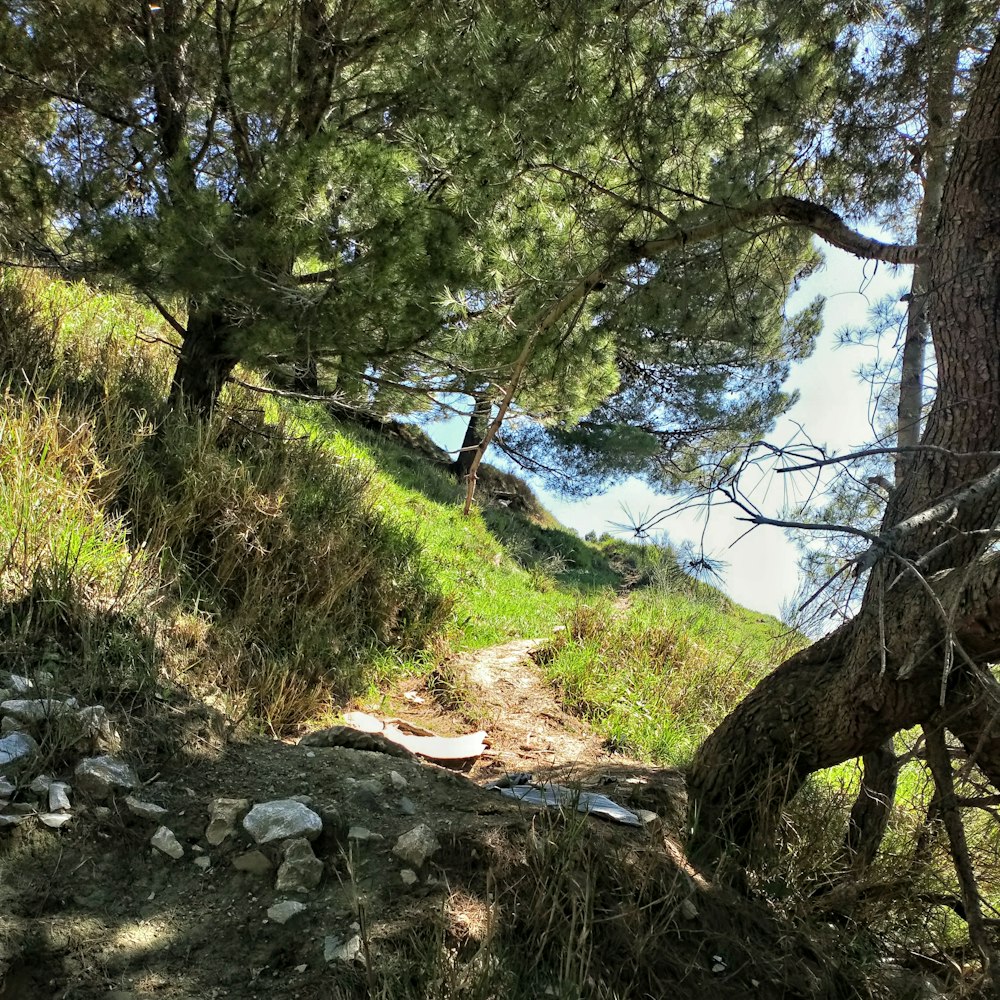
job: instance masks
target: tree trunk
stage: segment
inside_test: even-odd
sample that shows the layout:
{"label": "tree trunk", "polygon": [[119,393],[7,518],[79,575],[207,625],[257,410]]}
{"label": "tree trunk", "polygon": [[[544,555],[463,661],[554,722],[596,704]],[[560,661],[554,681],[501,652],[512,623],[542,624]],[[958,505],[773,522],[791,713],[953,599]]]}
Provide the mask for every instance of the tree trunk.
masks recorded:
{"label": "tree trunk", "polygon": [[874,751],[864,755],[862,784],[850,814],[844,845],[844,871],[855,879],[867,870],[874,860],[886,831],[895,797],[899,773],[899,764],[890,738]]}
{"label": "tree trunk", "polygon": [[174,374],[167,404],[174,409],[179,409],[201,418],[210,417],[225,382],[240,359],[226,346],[230,330],[219,313],[211,311],[203,312],[195,311],[190,314]]}
{"label": "tree trunk", "polygon": [[310,395],[319,395],[318,363],[314,354],[307,353],[303,356],[292,361],[292,369],[291,386],[294,391]]}
{"label": "tree trunk", "polygon": [[474,406],[471,412],[462,444],[452,468],[456,476],[461,481],[470,474],[477,448],[483,440],[492,408],[492,403],[486,395],[473,394]]}
{"label": "tree trunk", "polygon": [[[975,746],[979,768],[1000,788],[1000,737],[987,712],[997,688],[985,667],[1000,652],[1000,558],[983,554],[991,539],[972,533],[994,527],[1000,514],[1000,496],[994,488],[970,503],[958,504],[947,516],[916,523],[887,551],[876,551],[888,578],[884,603],[871,580],[856,619],[786,662],[759,684],[702,745],[692,764],[689,785],[692,857],[710,865],[733,853],[743,860],[771,844],[782,806],[812,772],[877,750],[895,732],[935,718],[944,689],[950,729],[968,746]],[[927,304],[938,364],[938,388],[919,451],[888,502],[883,532],[978,480],[995,467],[1000,442],[1000,229],[995,222],[1000,190],[1000,42],[983,65],[966,116],[959,126],[933,247],[922,250],[932,265]],[[952,649],[958,648],[951,677],[943,677]],[[921,577],[905,561],[922,556]]]}
{"label": "tree trunk", "polygon": [[[928,62],[926,78],[926,130],[914,169],[921,173],[923,193],[916,230],[917,246],[933,244],[947,172],[947,150],[954,124],[954,87],[964,18],[957,8],[945,4],[940,22],[924,44]],[[914,266],[908,303],[897,415],[897,448],[894,479],[897,485],[904,480],[920,438],[923,409],[924,372],[930,339],[927,299],[930,262],[921,258]],[[860,878],[875,859],[887,828],[896,791],[899,767],[889,738],[880,750],[864,756],[862,785],[850,815],[844,845],[845,877]]]}
{"label": "tree trunk", "polygon": [[[959,51],[959,27],[947,19],[927,46],[932,61],[927,74],[927,112],[926,135],[916,168],[922,169],[923,195],[916,232],[917,244],[923,246],[933,244],[947,172],[947,150],[954,124],[954,89]],[[897,415],[897,443],[900,449],[911,449],[919,443],[923,406],[924,371],[930,338],[930,326],[927,310],[927,297],[929,290],[930,261],[921,258],[914,266],[907,311],[907,323],[903,349],[899,400]],[[895,478],[897,483],[903,481],[913,452],[900,450],[896,458]],[[953,15],[961,19],[956,10]]]}

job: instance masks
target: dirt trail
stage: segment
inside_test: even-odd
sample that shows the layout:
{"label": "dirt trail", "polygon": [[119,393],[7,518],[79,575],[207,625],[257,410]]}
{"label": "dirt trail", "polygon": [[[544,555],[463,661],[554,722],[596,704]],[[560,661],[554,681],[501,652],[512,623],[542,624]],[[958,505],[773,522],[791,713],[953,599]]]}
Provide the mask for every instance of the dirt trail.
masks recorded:
{"label": "dirt trail", "polygon": [[683,779],[677,771],[656,767],[608,750],[602,738],[581,719],[562,708],[555,688],[547,681],[532,654],[547,641],[543,639],[523,639],[450,656],[429,681],[402,681],[397,687],[390,711],[403,719],[447,735],[482,729],[486,732],[491,747],[467,772],[474,782],[485,783],[506,774],[528,772],[540,781],[551,780],[599,790],[625,805],[652,810],[667,819],[671,829],[683,824],[685,793]]}
{"label": "dirt trail", "polygon": [[[154,759],[137,744],[126,752],[143,763],[141,796],[165,808],[163,819],[143,820],[118,798],[101,803],[74,799],[74,822],[57,832],[27,822],[0,840],[0,1000],[45,996],[63,1000],[311,1000],[400,995],[376,985],[427,973],[428,940],[455,975],[473,975],[475,955],[495,949],[494,926],[510,933],[511,976],[525,963],[514,942],[540,932],[527,919],[537,911],[549,922],[553,891],[532,830],[561,830],[558,813],[523,806],[479,787],[504,772],[530,771],[537,777],[599,790],[624,806],[657,813],[643,829],[594,820],[572,829],[578,864],[591,868],[608,913],[621,913],[622,942],[610,941],[601,969],[613,981],[642,970],[681,999],[701,997],[708,981],[720,1000],[742,998],[748,977],[782,983],[786,958],[758,959],[775,948],[733,944],[754,937],[757,915],[744,917],[694,875],[677,845],[685,808],[681,775],[611,755],[583,721],[566,712],[531,655],[541,641],[523,640],[449,658],[430,682],[401,683],[377,703],[360,706],[383,717],[393,714],[448,736],[485,728],[493,746],[463,775],[423,762],[354,749],[265,740],[227,741],[206,717],[167,758]],[[220,796],[258,803],[298,796],[323,818],[323,833],[311,846],[324,869],[318,886],[308,891],[276,888],[284,842],[255,846],[239,826],[220,845],[206,839],[209,804]],[[681,899],[691,898],[704,917],[687,919],[684,941],[628,957],[649,935],[632,928],[631,892],[655,883],[664,918],[648,931],[660,935],[677,922]],[[393,847],[420,824],[432,830],[438,846],[424,865],[403,863]],[[150,848],[150,837],[160,822],[172,829],[184,851],[176,861]],[[364,935],[370,964],[330,957],[357,934]],[[271,918],[269,908],[292,899],[305,907],[285,925]],[[716,975],[708,958],[722,950],[733,955],[730,978]],[[424,958],[413,957],[414,942],[422,942]]]}

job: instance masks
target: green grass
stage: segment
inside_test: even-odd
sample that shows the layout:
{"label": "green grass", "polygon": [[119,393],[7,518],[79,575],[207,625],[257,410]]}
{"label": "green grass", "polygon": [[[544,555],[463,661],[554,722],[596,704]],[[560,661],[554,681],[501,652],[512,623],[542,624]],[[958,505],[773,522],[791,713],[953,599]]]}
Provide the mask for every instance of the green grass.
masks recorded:
{"label": "green grass", "polygon": [[[75,285],[0,272],[0,654],[5,668],[28,674],[49,671],[62,689],[107,706],[131,727],[147,711],[146,745],[163,719],[162,708],[194,693],[261,731],[286,734],[403,674],[429,672],[449,654],[524,637],[549,638],[538,659],[567,706],[589,720],[611,748],[659,762],[684,765],[702,739],[772,667],[804,641],[772,618],[747,611],[684,572],[668,546],[639,545],[607,538],[587,542],[556,523],[512,476],[486,469],[472,516],[461,515],[462,490],[443,464],[389,432],[378,433],[332,419],[322,408],[229,388],[216,419],[191,425],[163,408],[172,363],[171,334],[156,314],[127,298]],[[957,892],[940,826],[925,823],[931,793],[923,767],[911,762],[903,776],[885,847],[869,876],[872,898],[859,913],[891,941],[952,943],[963,931],[945,908],[935,907],[931,934],[911,886],[930,896]],[[806,899],[836,859],[859,776],[848,763],[812,779],[787,812],[787,848],[759,885],[779,905]],[[997,826],[986,813],[966,820],[985,894],[997,896]],[[56,768],[65,746],[43,747]],[[497,492],[518,499],[515,507],[494,503]]]}
{"label": "green grass", "polygon": [[627,601],[606,599],[576,608],[565,630],[539,655],[550,678],[560,687],[564,702],[589,720],[614,749],[666,763],[685,764],[700,742],[783,653],[801,640],[775,619],[734,606],[706,587],[677,577],[636,593]]}

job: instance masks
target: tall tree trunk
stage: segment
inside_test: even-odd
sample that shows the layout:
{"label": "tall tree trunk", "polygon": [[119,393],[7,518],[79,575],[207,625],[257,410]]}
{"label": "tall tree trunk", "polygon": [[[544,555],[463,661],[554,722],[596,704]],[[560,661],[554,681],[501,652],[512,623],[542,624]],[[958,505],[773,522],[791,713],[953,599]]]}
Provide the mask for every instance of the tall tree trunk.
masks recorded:
{"label": "tall tree trunk", "polygon": [[483,440],[492,408],[492,403],[487,396],[480,394],[473,394],[474,406],[469,418],[462,444],[452,468],[457,478],[461,480],[468,476],[472,468],[477,448]]}
{"label": "tall tree trunk", "polygon": [[[926,46],[933,59],[927,74],[927,118],[925,138],[914,167],[922,173],[923,196],[916,232],[916,243],[922,246],[932,245],[936,231],[947,171],[947,148],[951,139],[954,121],[954,89],[959,51],[958,28],[946,12],[940,28]],[[896,458],[895,478],[897,483],[903,480],[913,453],[911,449],[919,443],[923,406],[924,373],[930,336],[927,302],[929,288],[930,262],[922,257],[914,266],[907,311],[907,323],[903,351],[899,401],[897,415],[897,444],[901,449]]]}
{"label": "tall tree trunk", "polygon": [[214,311],[196,311],[190,314],[172,381],[168,402],[172,408],[185,410],[191,414],[203,418],[211,415],[223,386],[240,359],[227,346],[228,336],[231,332],[220,314]]}
{"label": "tall tree trunk", "polygon": [[[874,552],[888,572],[884,600],[871,580],[856,619],[789,660],[761,682],[700,747],[692,764],[689,786],[692,856],[711,865],[730,852],[744,857],[771,844],[782,806],[812,772],[877,750],[894,733],[937,716],[943,689],[947,694],[945,710],[954,712],[948,728],[976,750],[979,768],[1000,788],[1000,761],[991,755],[1000,741],[985,712],[996,687],[984,666],[1000,652],[1000,558],[986,555],[982,530],[994,528],[1000,514],[1000,490],[983,488],[971,502],[957,502],[946,516],[917,520],[886,539],[892,550]],[[882,535],[943,498],[955,495],[996,468],[1000,439],[1000,232],[996,222],[1000,185],[1000,46],[997,42],[984,63],[966,115],[960,124],[945,187],[934,245],[922,251],[932,265],[927,304],[937,358],[938,388],[921,443],[929,447],[917,453],[887,504]],[[922,579],[902,561],[921,557]],[[944,676],[956,644],[961,648],[949,678]]]}
{"label": "tall tree trunk", "polygon": [[[926,75],[926,129],[921,148],[915,151],[914,169],[921,175],[923,192],[916,230],[916,241],[919,246],[931,246],[937,227],[947,170],[947,148],[951,140],[954,121],[954,90],[964,13],[948,2],[938,11],[929,5],[927,38],[925,48],[929,62]],[[931,332],[927,309],[930,262],[924,257],[915,262],[908,301],[906,330],[902,354],[900,387],[897,411],[897,453],[895,461],[895,483],[902,484],[920,439],[923,410],[924,373]],[[859,878],[875,859],[887,829],[896,792],[899,770],[890,736],[880,749],[862,757],[863,775],[860,791],[850,814],[844,845],[844,876]]]}

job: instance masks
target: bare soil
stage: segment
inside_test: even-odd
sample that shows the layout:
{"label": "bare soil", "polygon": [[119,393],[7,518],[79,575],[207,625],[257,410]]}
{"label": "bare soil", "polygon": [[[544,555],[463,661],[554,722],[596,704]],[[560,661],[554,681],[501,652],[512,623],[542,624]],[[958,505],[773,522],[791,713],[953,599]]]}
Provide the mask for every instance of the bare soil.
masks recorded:
{"label": "bare soil", "polygon": [[[156,824],[136,818],[117,800],[106,814],[79,799],[75,821],[57,833],[31,821],[0,837],[0,1000],[146,1000],[365,997],[580,997],[619,997],[846,997],[874,995],[767,912],[713,886],[687,865],[680,846],[684,809],[682,776],[609,754],[583,722],[565,712],[529,657],[538,641],[527,640],[453,658],[428,687],[402,682],[383,704],[357,706],[403,717],[447,736],[484,727],[492,747],[465,775],[423,762],[341,747],[309,747],[281,741],[224,739],[218,719],[200,708],[190,715],[181,749],[166,759],[138,758],[145,786],[138,794],[169,809],[165,822],[186,849],[181,860],[172,860],[149,846]],[[325,824],[314,849],[325,865],[321,885],[310,893],[275,892],[273,868],[262,876],[235,869],[232,861],[254,847],[242,830],[215,848],[205,840],[208,803],[219,796],[260,801],[304,795]],[[579,784],[660,816],[644,830],[523,807],[480,787],[503,773],[519,771]],[[442,847],[407,885],[393,848],[398,837],[419,824],[431,826]],[[326,938],[346,940],[358,933],[366,961],[326,961]],[[267,918],[268,906],[289,897],[308,907],[283,926]],[[366,841],[349,835],[360,826],[371,832]],[[280,861],[277,848],[264,847],[275,867]]]}

